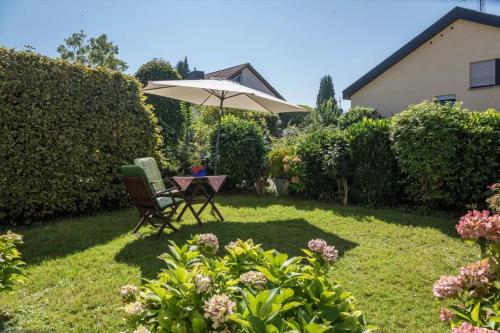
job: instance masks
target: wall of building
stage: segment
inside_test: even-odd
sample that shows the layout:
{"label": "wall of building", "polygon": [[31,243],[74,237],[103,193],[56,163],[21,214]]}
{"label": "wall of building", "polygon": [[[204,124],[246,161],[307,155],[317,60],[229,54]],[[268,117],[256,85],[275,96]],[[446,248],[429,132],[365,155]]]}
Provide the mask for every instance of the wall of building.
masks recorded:
{"label": "wall of building", "polygon": [[242,74],[241,82],[240,83],[245,86],[252,88],[271,95],[277,97],[250,69],[244,68],[241,74]]}
{"label": "wall of building", "polygon": [[465,107],[475,110],[483,110],[492,107],[500,111],[500,86],[469,89],[469,67],[471,62],[500,58],[500,28],[493,27],[462,20],[458,20],[367,85],[351,96],[351,106],[362,105],[371,106],[377,109],[383,116],[388,117],[404,110],[408,105],[418,103],[425,99],[432,100],[434,96],[456,94],[457,101],[462,101]]}

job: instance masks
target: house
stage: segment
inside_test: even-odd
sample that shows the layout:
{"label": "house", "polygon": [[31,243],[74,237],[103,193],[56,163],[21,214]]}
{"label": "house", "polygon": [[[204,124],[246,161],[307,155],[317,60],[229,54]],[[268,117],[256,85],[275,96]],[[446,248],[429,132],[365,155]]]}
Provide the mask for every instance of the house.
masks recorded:
{"label": "house", "polygon": [[225,79],[233,81],[245,86],[258,90],[280,99],[285,100],[281,94],[259,73],[257,71],[250,63],[243,64],[231,67],[206,74],[202,71],[197,71],[196,69],[188,74],[186,78],[189,79]]}
{"label": "house", "polygon": [[381,115],[388,117],[404,110],[409,105],[432,99],[443,102],[461,101],[465,107],[475,110],[484,110],[491,107],[500,111],[500,16],[493,15],[459,7],[455,8],[343,91],[343,98],[350,100],[352,106],[364,105],[376,108]]}

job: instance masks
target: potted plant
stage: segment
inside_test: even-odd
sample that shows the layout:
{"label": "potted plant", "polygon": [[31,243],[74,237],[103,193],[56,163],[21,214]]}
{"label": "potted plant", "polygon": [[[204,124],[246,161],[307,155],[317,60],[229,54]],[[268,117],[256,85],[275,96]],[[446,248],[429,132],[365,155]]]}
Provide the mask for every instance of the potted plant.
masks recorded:
{"label": "potted plant", "polygon": [[289,155],[293,154],[294,149],[292,145],[277,141],[274,145],[271,151],[267,155],[266,161],[270,179],[269,183],[278,196],[288,195],[288,187],[290,183],[285,170],[285,162]]}
{"label": "potted plant", "polygon": [[206,176],[206,168],[204,164],[201,160],[197,160],[195,161],[194,161],[192,166],[191,169],[191,175],[194,177],[202,177]]}

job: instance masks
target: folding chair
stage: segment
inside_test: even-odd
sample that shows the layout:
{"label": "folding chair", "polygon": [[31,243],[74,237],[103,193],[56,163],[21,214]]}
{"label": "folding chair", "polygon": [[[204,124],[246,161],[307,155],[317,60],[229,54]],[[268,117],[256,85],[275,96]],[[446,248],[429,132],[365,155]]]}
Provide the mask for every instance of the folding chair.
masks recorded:
{"label": "folding chair", "polygon": [[[142,158],[138,158],[134,159],[134,164],[142,167],[145,173],[155,192],[160,192],[166,190],[165,184],[155,159],[151,157],[146,157]],[[177,192],[172,192],[175,193]]]}
{"label": "folding chair", "polygon": [[[158,192],[155,191],[149,181],[143,168],[136,165],[124,165],[121,168],[123,182],[130,199],[135,205],[139,211],[140,220],[132,232],[135,233],[147,222],[158,229],[157,236],[159,236],[167,226],[174,231],[178,231],[170,222],[183,199],[176,198],[172,192],[178,188],[165,189],[165,190]],[[163,221],[163,223],[153,223],[150,219],[157,218]]]}

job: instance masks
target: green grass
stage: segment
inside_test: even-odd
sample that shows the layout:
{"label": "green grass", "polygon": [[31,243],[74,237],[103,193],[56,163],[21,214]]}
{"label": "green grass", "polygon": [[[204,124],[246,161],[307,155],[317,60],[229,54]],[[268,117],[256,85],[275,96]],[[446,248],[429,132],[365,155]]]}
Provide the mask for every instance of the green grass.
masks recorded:
{"label": "green grass", "polygon": [[152,237],[137,237],[129,233],[137,220],[136,210],[130,209],[106,213],[97,216],[65,219],[15,231],[24,235],[25,243],[21,249],[28,266],[29,280],[26,286],[16,288],[14,292],[0,296],[0,311],[10,318],[4,329],[9,332],[118,332],[124,329],[120,299],[118,293],[119,287],[127,283],[140,284],[142,278],[153,278],[162,267],[162,262],[156,257],[165,251],[168,238],[181,243],[195,233],[214,232],[222,245],[236,238],[253,239],[267,248],[273,248],[294,255],[299,254],[299,249],[307,246],[307,241],[312,238],[322,238],[337,246],[342,254],[333,277],[352,291],[357,300],[358,308],[364,311],[370,323],[377,325],[385,332],[448,332],[437,319],[438,305],[431,293],[433,283],[440,275],[454,273],[460,265],[475,260],[479,254],[478,249],[465,244],[458,239],[454,230],[455,220],[435,217],[413,215],[394,211],[330,205],[306,200],[248,196],[219,197],[221,208],[227,222],[216,222],[208,212],[202,217],[207,222],[203,228],[198,227],[190,216],[185,218],[179,232],[164,234],[159,240]]}

